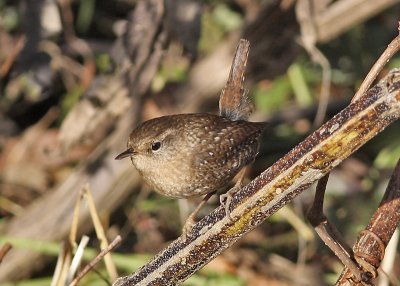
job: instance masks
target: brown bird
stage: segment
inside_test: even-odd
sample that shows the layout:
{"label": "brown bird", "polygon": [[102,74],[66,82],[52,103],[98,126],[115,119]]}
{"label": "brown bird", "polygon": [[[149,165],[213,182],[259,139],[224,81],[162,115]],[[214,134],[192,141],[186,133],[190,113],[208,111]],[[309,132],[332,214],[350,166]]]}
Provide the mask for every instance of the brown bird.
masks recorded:
{"label": "brown bird", "polygon": [[128,149],[117,156],[116,159],[130,157],[133,164],[147,183],[159,193],[173,198],[188,198],[207,194],[227,185],[242,168],[253,161],[258,151],[258,139],[265,125],[264,123],[255,123],[242,120],[233,121],[221,116],[204,113],[196,113],[165,116],[146,121],[132,131],[128,143]]}
{"label": "brown bird", "polygon": [[[240,170],[253,161],[258,152],[259,144],[259,138],[266,124],[246,121],[251,112],[251,106],[242,87],[243,75],[249,48],[249,43],[242,39],[237,49],[228,82],[220,97],[220,116],[206,113],[180,114],[160,117],[146,121],[133,130],[128,141],[128,149],[117,156],[116,159],[130,157],[133,164],[147,183],[160,194],[175,198],[187,198],[215,193],[219,189],[227,185]],[[188,230],[196,214],[200,208],[200,205],[189,219],[183,230]],[[225,196],[228,206],[232,191]]]}

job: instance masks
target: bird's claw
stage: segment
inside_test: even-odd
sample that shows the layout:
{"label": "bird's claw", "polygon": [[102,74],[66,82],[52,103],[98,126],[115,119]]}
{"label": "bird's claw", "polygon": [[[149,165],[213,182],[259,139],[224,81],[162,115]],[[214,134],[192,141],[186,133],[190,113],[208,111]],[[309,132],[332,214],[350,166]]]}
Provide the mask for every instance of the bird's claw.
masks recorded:
{"label": "bird's claw", "polygon": [[234,186],[224,194],[221,194],[220,197],[220,204],[224,206],[226,215],[230,220],[232,220],[230,206],[233,200],[233,195],[241,188],[238,186]]}

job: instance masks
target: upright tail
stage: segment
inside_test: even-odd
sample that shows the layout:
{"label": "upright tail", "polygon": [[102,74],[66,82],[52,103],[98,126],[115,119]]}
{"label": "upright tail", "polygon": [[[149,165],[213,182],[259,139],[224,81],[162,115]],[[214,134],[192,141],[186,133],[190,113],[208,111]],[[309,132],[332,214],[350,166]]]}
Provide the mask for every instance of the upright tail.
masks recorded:
{"label": "upright tail", "polygon": [[226,84],[220,95],[219,105],[220,115],[234,121],[237,120],[247,120],[254,108],[253,104],[249,99],[246,91],[243,86],[245,69],[250,48],[250,42],[245,39],[241,39],[236,49],[229,76]]}

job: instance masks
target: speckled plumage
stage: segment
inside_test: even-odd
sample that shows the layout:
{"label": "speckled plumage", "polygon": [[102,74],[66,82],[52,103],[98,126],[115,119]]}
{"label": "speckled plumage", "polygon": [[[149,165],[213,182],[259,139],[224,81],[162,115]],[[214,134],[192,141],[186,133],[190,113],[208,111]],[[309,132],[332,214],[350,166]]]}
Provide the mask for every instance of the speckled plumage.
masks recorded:
{"label": "speckled plumage", "polygon": [[[131,156],[132,163],[151,187],[158,192],[164,195],[177,198],[184,198],[203,195],[215,191],[229,183],[236,174],[245,166],[253,161],[258,152],[259,144],[258,140],[265,124],[261,123],[248,122],[243,120],[233,121],[217,115],[202,113],[194,114],[180,114],[161,117],[146,121],[133,130],[128,141],[128,150],[120,158]],[[152,151],[152,143],[161,142],[160,149]]]}

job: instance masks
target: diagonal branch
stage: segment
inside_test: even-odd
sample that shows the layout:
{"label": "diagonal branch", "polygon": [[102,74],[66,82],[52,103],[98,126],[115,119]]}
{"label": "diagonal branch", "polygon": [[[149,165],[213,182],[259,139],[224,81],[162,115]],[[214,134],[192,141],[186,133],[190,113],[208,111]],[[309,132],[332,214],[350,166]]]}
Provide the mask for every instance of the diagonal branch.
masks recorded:
{"label": "diagonal branch", "polygon": [[257,226],[313,183],[322,177],[359,148],[389,125],[400,117],[400,69],[393,69],[385,78],[316,131],[281,159],[238,192],[234,196],[231,206],[232,211],[229,218],[225,216],[225,211],[222,205],[195,225],[191,232],[187,234],[186,240],[181,237],[177,239],[134,274],[117,280],[114,286],[129,285],[175,285],[185,280],[195,272],[239,239],[245,234]]}

